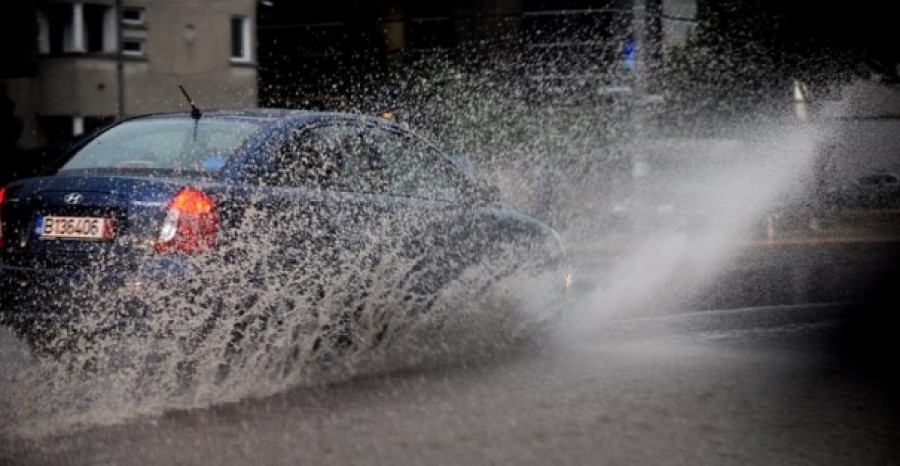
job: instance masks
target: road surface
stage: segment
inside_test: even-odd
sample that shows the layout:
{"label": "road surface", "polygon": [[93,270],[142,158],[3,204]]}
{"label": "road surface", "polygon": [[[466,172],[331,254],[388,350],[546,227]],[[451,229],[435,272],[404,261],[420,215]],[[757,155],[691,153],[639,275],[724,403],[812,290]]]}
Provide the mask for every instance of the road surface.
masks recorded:
{"label": "road surface", "polygon": [[[898,386],[889,375],[897,366],[880,361],[898,354],[881,315],[870,314],[871,309],[845,305],[810,305],[696,313],[640,319],[615,319],[576,333],[553,328],[497,354],[471,357],[465,361],[371,376],[325,387],[292,389],[273,396],[134,419],[113,425],[87,427],[39,436],[6,436],[0,443],[0,464],[221,464],[381,464],[385,465],[532,464],[897,464],[900,460],[900,427]],[[4,371],[10,374],[17,345],[3,334]]]}

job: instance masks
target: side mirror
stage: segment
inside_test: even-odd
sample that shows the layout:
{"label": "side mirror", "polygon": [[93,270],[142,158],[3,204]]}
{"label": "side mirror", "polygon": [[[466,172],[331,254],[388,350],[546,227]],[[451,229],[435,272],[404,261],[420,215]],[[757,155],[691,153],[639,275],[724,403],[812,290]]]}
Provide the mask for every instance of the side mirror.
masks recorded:
{"label": "side mirror", "polygon": [[482,187],[481,189],[483,198],[486,203],[491,203],[496,202],[500,200],[500,190],[496,186],[486,183],[482,183]]}
{"label": "side mirror", "polygon": [[478,180],[470,180],[467,184],[467,188],[465,194],[465,200],[467,204],[476,206],[490,204],[500,200],[500,192],[498,188],[485,182]]}
{"label": "side mirror", "polygon": [[450,160],[454,163],[459,170],[465,173],[471,173],[471,169],[472,165],[471,160],[467,154],[457,154],[449,156]]}

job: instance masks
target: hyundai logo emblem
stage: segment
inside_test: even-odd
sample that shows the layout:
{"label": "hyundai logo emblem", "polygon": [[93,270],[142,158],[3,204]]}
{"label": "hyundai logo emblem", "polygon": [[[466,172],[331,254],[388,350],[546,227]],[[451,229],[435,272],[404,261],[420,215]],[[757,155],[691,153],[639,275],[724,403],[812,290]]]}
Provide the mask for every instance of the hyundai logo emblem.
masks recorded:
{"label": "hyundai logo emblem", "polygon": [[71,205],[80,204],[83,200],[83,195],[79,193],[69,193],[63,198],[66,203]]}

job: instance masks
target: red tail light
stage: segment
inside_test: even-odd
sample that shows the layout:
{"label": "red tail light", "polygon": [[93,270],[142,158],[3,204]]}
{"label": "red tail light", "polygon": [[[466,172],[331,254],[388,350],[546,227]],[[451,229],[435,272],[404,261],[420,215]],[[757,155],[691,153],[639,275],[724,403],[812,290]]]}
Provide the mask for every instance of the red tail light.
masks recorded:
{"label": "red tail light", "polygon": [[168,205],[166,215],[155,248],[156,252],[163,253],[171,252],[198,253],[205,251],[213,246],[217,229],[217,219],[215,213],[213,200],[203,193],[193,188],[185,187],[180,190]]}
{"label": "red tail light", "polygon": [[4,202],[5,196],[5,187],[0,187],[0,248],[4,247],[5,242],[3,234],[2,208]]}

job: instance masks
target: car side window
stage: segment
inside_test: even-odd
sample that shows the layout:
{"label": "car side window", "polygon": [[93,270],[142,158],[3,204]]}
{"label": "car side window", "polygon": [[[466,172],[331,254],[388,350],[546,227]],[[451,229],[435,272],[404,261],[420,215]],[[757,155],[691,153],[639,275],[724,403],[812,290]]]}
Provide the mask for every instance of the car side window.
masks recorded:
{"label": "car side window", "polygon": [[265,184],[290,187],[300,187],[330,189],[337,183],[340,172],[343,166],[343,159],[340,150],[341,134],[336,127],[321,127],[320,128],[302,129],[292,133],[285,144],[277,150],[273,162],[263,175],[262,180]]}
{"label": "car side window", "polygon": [[350,192],[387,194],[458,203],[461,199],[459,184],[450,165],[439,151],[409,135],[369,125],[363,126],[350,123],[337,123],[301,129],[292,134],[277,153],[274,164],[262,178],[263,184]]}
{"label": "car side window", "polygon": [[386,169],[384,153],[363,128],[354,126],[353,136],[346,146],[346,162],[345,176],[343,182],[343,190],[351,192],[374,193],[382,194],[390,192],[390,174]]}
{"label": "car side window", "polygon": [[382,192],[387,182],[386,174],[381,170],[377,153],[364,144],[357,126],[350,124],[331,124],[299,130],[291,135],[278,153],[275,165],[264,178],[264,183],[283,186],[355,192]]}
{"label": "car side window", "polygon": [[389,190],[391,194],[440,201],[457,202],[461,200],[459,185],[450,165],[440,152],[427,144],[409,135],[374,127],[370,134],[371,142],[381,154],[390,180]]}

